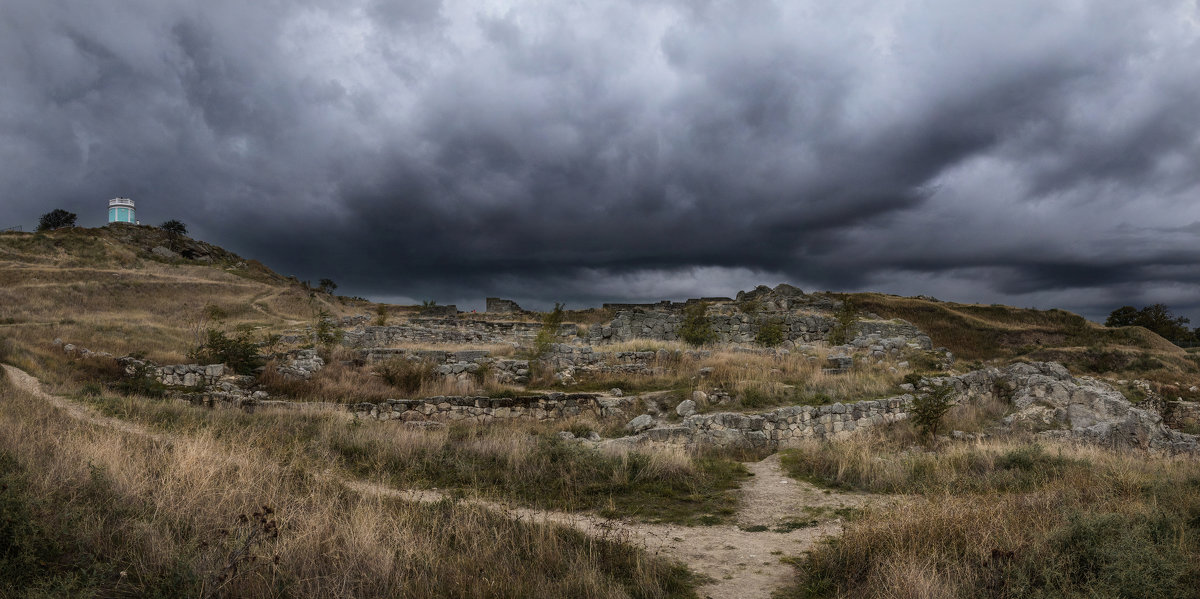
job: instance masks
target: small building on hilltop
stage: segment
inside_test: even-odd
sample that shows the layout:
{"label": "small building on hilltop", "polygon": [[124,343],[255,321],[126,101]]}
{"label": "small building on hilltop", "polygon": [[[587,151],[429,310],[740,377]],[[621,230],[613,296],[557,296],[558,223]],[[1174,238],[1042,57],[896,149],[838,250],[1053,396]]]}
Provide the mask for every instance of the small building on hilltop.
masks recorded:
{"label": "small building on hilltop", "polygon": [[109,200],[108,205],[108,223],[122,223],[137,224],[135,212],[135,204],[133,200],[126,198],[114,198]]}

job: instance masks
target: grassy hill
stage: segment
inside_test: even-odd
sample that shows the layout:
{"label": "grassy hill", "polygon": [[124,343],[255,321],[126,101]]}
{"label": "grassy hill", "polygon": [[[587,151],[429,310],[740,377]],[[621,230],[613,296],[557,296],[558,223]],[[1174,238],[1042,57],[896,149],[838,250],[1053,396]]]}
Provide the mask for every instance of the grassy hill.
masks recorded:
{"label": "grassy hill", "polygon": [[935,346],[947,347],[960,358],[969,362],[1002,363],[1015,360],[1060,361],[1077,374],[1107,374],[1115,377],[1148,379],[1165,386],[1168,393],[1187,398],[1197,397],[1187,388],[1200,383],[1200,355],[1186,351],[1143,327],[1110,328],[1091,322],[1076,314],[1059,309],[1037,310],[998,305],[965,304],[875,293],[839,294],[861,312],[872,312],[886,318],[901,318],[912,322],[929,335]]}
{"label": "grassy hill", "polygon": [[312,321],[319,309],[338,316],[367,311],[370,303],[316,292],[299,281],[280,275],[255,260],[248,260],[213,245],[183,237],[174,237],[162,230],[149,226],[112,225],[98,229],[74,228],[41,233],[0,233],[0,337],[8,338],[21,363],[38,371],[53,371],[58,357],[50,342],[56,338],[87,348],[119,354],[138,353],[165,364],[184,361],[186,351],[196,345],[196,325],[206,306],[216,306],[226,315],[224,325],[230,328],[250,328],[261,334],[301,326]]}
{"label": "grassy hill", "polygon": [[[376,307],[369,302],[321,293],[254,260],[247,259],[216,246],[147,226],[113,225],[100,228],[76,228],[40,233],[0,233],[0,337],[8,338],[23,364],[40,371],[53,370],[60,357],[50,342],[56,339],[116,354],[140,354],[162,363],[183,362],[186,352],[197,344],[197,323],[206,306],[216,306],[226,315],[223,325],[228,330],[245,329],[261,335],[308,325],[322,309],[334,316],[369,313]],[[1190,354],[1142,327],[1106,328],[1064,310],[1036,310],[997,305],[974,305],[874,293],[834,294],[851,302],[858,312],[911,321],[930,335],[935,345],[947,347],[966,363],[1000,363],[1016,360],[1059,360],[1079,374],[1101,373],[1154,380],[1185,396],[1187,387],[1200,383],[1199,355]],[[604,312],[595,310],[573,314],[592,325]]]}

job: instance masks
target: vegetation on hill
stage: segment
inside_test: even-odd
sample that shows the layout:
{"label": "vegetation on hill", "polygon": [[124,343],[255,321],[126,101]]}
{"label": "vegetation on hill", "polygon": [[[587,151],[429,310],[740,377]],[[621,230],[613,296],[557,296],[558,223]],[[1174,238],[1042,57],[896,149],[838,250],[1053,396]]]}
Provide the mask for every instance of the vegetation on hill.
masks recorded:
{"label": "vegetation on hill", "polygon": [[1138,309],[1131,306],[1123,306],[1113,311],[1106,320],[1105,327],[1121,327],[1138,326],[1143,327],[1178,345],[1192,345],[1197,342],[1200,329],[1194,330],[1190,329],[1186,326],[1190,321],[1187,317],[1175,317],[1168,307],[1163,304],[1156,304]]}
{"label": "vegetation on hill", "polygon": [[224,332],[236,336],[249,329],[257,337],[308,324],[316,308],[336,318],[366,310],[367,302],[324,294],[315,294],[295,279],[277,274],[256,261],[245,259],[221,248],[156,227],[116,224],[98,229],[74,228],[35,233],[0,233],[0,322],[9,323],[2,332],[16,346],[14,360],[52,381],[61,381],[69,375],[60,349],[49,344],[56,337],[79,346],[120,355],[137,353],[160,363],[179,363],[203,341],[197,337],[207,331],[194,325],[208,307],[217,307],[224,316]]}
{"label": "vegetation on hill", "polygon": [[75,226],[77,215],[62,209],[56,209],[41,216],[38,223],[37,231],[46,231]]}
{"label": "vegetation on hill", "polygon": [[1106,327],[1088,321],[1081,316],[1060,309],[1040,310],[997,305],[963,304],[874,293],[855,293],[840,296],[851,300],[859,310],[889,318],[899,318],[912,322],[929,335],[935,346],[947,347],[959,358],[970,363],[1017,360],[1060,361],[1076,373],[1087,374],[1105,373],[1131,378],[1140,378],[1173,385],[1184,382],[1184,389],[1200,382],[1200,371],[1197,360],[1179,347],[1143,326]]}

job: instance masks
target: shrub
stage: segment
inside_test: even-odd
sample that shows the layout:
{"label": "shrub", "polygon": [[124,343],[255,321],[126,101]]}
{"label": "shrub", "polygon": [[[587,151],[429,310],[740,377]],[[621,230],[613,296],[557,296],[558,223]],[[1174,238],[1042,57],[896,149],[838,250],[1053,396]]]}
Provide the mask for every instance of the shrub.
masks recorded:
{"label": "shrub", "polygon": [[773,347],[778,345],[783,342],[784,338],[783,330],[781,321],[777,319],[772,320],[762,324],[756,336],[756,342],[766,347]]}
{"label": "shrub", "polygon": [[173,219],[165,222],[160,225],[159,228],[168,233],[174,236],[182,236],[187,234],[187,227],[183,222]]}
{"label": "shrub", "polygon": [[[154,377],[149,365],[143,364],[135,367],[131,373],[126,374],[116,361],[110,360],[104,360],[116,366],[120,374],[109,387],[116,393],[123,396],[163,397],[166,393],[166,387]],[[84,395],[101,395],[98,393],[91,393],[92,388],[91,384],[85,384],[83,390]]]}
{"label": "shrub", "polygon": [[549,352],[551,346],[557,338],[559,329],[562,324],[565,317],[564,310],[564,304],[556,302],[553,310],[545,314],[543,318],[542,326],[535,339],[535,353],[536,357],[542,357]]}
{"label": "shrub", "polygon": [[378,304],[375,311],[376,315],[375,324],[377,326],[386,326],[387,322],[388,312],[386,305],[382,304]]}
{"label": "shrub", "polygon": [[253,341],[249,332],[244,331],[234,336],[230,336],[222,331],[212,328],[208,329],[200,346],[188,354],[191,358],[208,363],[223,363],[239,374],[252,374],[254,370],[262,364],[258,354],[258,347]]}
{"label": "shrub", "polygon": [[850,299],[846,299],[835,314],[836,324],[831,330],[827,341],[832,345],[843,345],[851,340],[849,336],[851,328],[858,318],[858,313],[856,308]]}
{"label": "shrub", "polygon": [[693,346],[701,346],[715,341],[717,336],[706,316],[708,306],[707,302],[696,302],[684,308],[683,320],[678,329],[678,336],[685,342]]}
{"label": "shrub", "polygon": [[326,309],[319,309],[314,320],[314,335],[316,343],[327,348],[341,341],[344,332],[336,326],[332,319],[332,315]]}
{"label": "shrub", "polygon": [[950,384],[936,385],[929,393],[920,393],[914,398],[910,410],[910,418],[920,432],[931,440],[935,438],[941,423],[942,418],[952,405],[955,388]]}

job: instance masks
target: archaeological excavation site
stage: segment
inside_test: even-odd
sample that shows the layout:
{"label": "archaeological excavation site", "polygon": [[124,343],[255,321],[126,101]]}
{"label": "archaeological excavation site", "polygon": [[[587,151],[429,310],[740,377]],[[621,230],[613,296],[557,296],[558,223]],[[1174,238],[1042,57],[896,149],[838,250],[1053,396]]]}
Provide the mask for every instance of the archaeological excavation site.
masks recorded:
{"label": "archaeological excavation site", "polygon": [[[393,597],[614,597],[1193,596],[1200,545],[1200,357],[1141,326],[1101,326],[1069,312],[946,302],[934,298],[803,290],[788,284],[763,285],[726,297],[530,309],[494,296],[472,311],[430,301],[414,305],[376,303],[288,277],[215,246],[150,227],[119,223],[102,228],[0,234],[0,482],[2,596]],[[906,590],[880,595],[885,580]]]}

